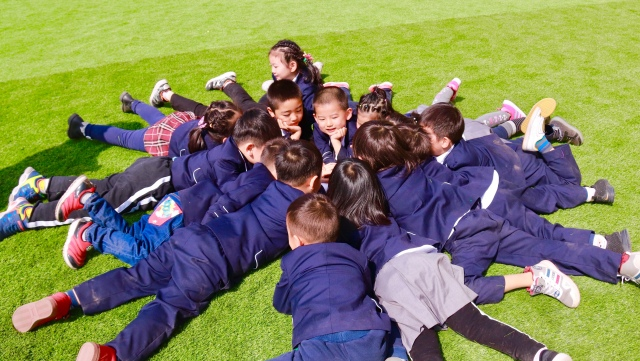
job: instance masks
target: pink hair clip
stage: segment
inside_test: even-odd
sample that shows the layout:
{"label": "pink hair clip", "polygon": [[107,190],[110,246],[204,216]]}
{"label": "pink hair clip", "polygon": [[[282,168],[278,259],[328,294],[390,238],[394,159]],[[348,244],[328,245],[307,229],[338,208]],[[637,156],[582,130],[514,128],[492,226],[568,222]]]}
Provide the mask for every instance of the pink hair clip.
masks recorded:
{"label": "pink hair clip", "polygon": [[206,128],[207,124],[205,123],[204,118],[201,118],[198,122],[198,124],[197,124],[199,128],[204,129],[202,128]]}
{"label": "pink hair clip", "polygon": [[307,53],[303,53],[303,59],[304,57],[303,61],[306,63],[313,62],[314,59],[313,58],[311,54]]}

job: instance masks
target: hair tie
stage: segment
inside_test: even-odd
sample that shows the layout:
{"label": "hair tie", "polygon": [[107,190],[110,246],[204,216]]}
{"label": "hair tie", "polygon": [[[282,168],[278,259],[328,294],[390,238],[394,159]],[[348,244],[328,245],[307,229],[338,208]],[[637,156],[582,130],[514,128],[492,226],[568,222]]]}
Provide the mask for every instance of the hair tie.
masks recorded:
{"label": "hair tie", "polygon": [[307,64],[314,61],[313,57],[311,55],[311,54],[305,52],[304,54],[303,52],[303,61],[306,65]]}
{"label": "hair tie", "polygon": [[207,127],[207,124],[204,120],[204,116],[202,119],[201,117],[197,124],[199,128],[203,129]]}

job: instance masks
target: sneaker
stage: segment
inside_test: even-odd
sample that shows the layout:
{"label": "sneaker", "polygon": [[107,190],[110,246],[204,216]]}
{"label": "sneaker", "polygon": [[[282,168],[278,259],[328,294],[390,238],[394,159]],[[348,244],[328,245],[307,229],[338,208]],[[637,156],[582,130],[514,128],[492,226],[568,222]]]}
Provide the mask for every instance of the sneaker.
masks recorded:
{"label": "sneaker", "polygon": [[628,232],[625,228],[624,230],[607,235],[604,236],[607,242],[606,249],[620,254],[627,253],[631,252],[631,244],[630,237]]}
{"label": "sneaker", "polygon": [[317,62],[313,62],[312,66],[313,65],[316,69],[317,68],[319,73],[321,73],[323,69],[323,65],[324,65],[322,62],[318,61]]}
{"label": "sneaker", "polygon": [[115,349],[109,346],[99,344],[91,342],[85,342],[81,347],[77,356],[76,361],[117,361],[116,353]]}
{"label": "sneaker", "polygon": [[74,113],[68,119],[68,128],[67,132],[68,138],[73,139],[81,139],[86,137],[83,131],[83,125],[84,121],[78,114]]}
{"label": "sneaker", "polygon": [[593,197],[593,202],[595,203],[610,204],[614,204],[615,192],[613,186],[605,179],[600,179],[594,183],[591,187],[595,189],[595,193]]}
{"label": "sneaker", "polygon": [[531,272],[533,277],[533,282],[530,288],[527,289],[531,295],[544,294],[548,295],[557,299],[568,307],[573,308],[577,307],[580,302],[580,293],[577,286],[568,276],[564,274],[551,262],[546,259],[533,266],[529,266],[525,268],[524,272]]}
{"label": "sneaker", "polygon": [[68,315],[71,305],[71,300],[68,295],[62,292],[59,292],[44,298],[38,301],[32,302],[17,308],[12,315],[12,322],[15,329],[22,333],[24,333],[51,321],[63,319]]}
{"label": "sneaker", "polygon": [[262,84],[261,88],[266,92],[267,92],[269,88],[274,82],[274,80],[270,79],[271,80],[264,81]]}
{"label": "sneaker", "polygon": [[71,212],[82,209],[83,205],[80,200],[84,194],[95,192],[95,186],[88,180],[86,176],[82,175],[77,178],[69,187],[59,200],[55,209],[55,215],[57,220],[61,222],[67,220]]}
{"label": "sneaker", "polygon": [[348,83],[346,82],[325,82],[323,86],[326,87],[336,87],[350,89],[350,87]]}
{"label": "sneaker", "polygon": [[19,197],[13,201],[5,212],[0,213],[0,241],[17,233],[24,231],[32,210],[34,206],[24,198]]}
{"label": "sneaker", "polygon": [[121,108],[124,113],[133,113],[132,108],[132,103],[135,99],[127,92],[125,91],[120,95],[119,99],[121,103],[122,103]]}
{"label": "sneaker", "polygon": [[166,91],[171,90],[171,88],[166,79],[161,79],[155,84],[149,99],[149,104],[157,108],[162,107],[165,103],[161,95],[162,92]]}
{"label": "sneaker", "polygon": [[537,142],[545,137],[545,131],[544,133],[545,123],[545,119],[540,115],[541,111],[540,108],[535,108],[532,112],[534,113],[527,116],[530,120],[528,126],[526,129],[524,138],[522,144],[522,149],[526,151],[536,152],[538,149],[536,145]]}
{"label": "sneaker", "polygon": [[46,194],[38,188],[38,181],[46,179],[31,167],[27,167],[19,179],[18,185],[12,191],[9,197],[9,203],[11,203],[17,198],[21,197],[32,203],[36,201],[46,199]]}
{"label": "sneaker", "polygon": [[583,144],[583,138],[582,134],[578,129],[567,122],[561,117],[556,116],[551,119],[549,124],[553,130],[551,137],[554,141],[568,143],[575,146],[579,146]]}
{"label": "sneaker", "polygon": [[526,117],[526,113],[525,113],[516,105],[512,102],[508,100],[505,99],[500,110],[506,112],[510,114],[510,119],[508,120],[512,120]]}
{"label": "sneaker", "polygon": [[552,114],[555,109],[557,104],[555,100],[551,98],[544,98],[539,101],[532,107],[530,111],[525,118],[525,120],[521,123],[520,130],[521,132],[525,133],[534,111],[536,108],[540,108],[540,115],[544,118],[548,118]]}
{"label": "sneaker", "polygon": [[454,101],[457,95],[457,93],[461,83],[461,80],[457,77],[453,79],[447,84],[447,87],[453,90],[453,94],[450,100],[452,102]]}
{"label": "sneaker", "polygon": [[70,268],[75,269],[83,267],[86,261],[86,257],[87,251],[91,249],[92,245],[90,242],[86,241],[83,235],[86,229],[94,223],[83,219],[76,219],[71,225],[69,229],[67,238],[62,251],[63,258],[65,262]]}
{"label": "sneaker", "polygon": [[222,90],[224,83],[229,80],[236,82],[236,73],[232,71],[230,71],[218,76],[211,79],[206,83],[205,88],[207,90]]}
{"label": "sneaker", "polygon": [[386,81],[385,82],[378,84],[374,84],[368,87],[369,92],[373,92],[376,87],[381,89],[391,91],[393,86],[394,85],[390,82]]}
{"label": "sneaker", "polygon": [[619,272],[623,280],[628,281],[632,281],[640,285],[640,252],[631,252],[627,253],[628,259],[621,264]]}
{"label": "sneaker", "polygon": [[572,358],[568,355],[564,353],[559,353],[557,352],[552,350],[544,349],[540,354],[539,358],[533,360],[544,361],[572,361]]}

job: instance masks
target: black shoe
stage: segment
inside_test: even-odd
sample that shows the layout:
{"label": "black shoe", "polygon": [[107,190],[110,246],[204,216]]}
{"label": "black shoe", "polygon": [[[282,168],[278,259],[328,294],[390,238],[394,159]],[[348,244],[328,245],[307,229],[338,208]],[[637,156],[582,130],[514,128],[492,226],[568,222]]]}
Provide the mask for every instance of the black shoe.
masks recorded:
{"label": "black shoe", "polygon": [[68,127],[67,134],[70,139],[81,139],[85,137],[85,136],[82,130],[83,120],[79,115],[74,113],[68,119]]}
{"label": "black shoe", "polygon": [[593,203],[614,204],[615,192],[613,186],[605,179],[601,179],[597,181],[590,187],[595,189],[595,194],[593,198]]}
{"label": "black shoe", "polygon": [[132,108],[132,103],[135,99],[127,92],[125,90],[120,96],[119,100],[121,101],[122,105],[122,111],[125,113],[133,113]]}
{"label": "black shoe", "polygon": [[625,228],[624,230],[607,235],[604,236],[607,241],[607,245],[606,249],[614,252],[622,254],[627,252],[631,252],[631,244],[630,237],[628,232]]}

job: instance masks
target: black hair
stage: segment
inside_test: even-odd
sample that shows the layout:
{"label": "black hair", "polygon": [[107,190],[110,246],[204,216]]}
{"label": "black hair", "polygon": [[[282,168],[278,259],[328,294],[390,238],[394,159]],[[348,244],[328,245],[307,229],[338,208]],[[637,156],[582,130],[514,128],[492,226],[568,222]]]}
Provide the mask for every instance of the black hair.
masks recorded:
{"label": "black hair", "polygon": [[288,39],[284,39],[277,42],[270,50],[269,54],[276,52],[278,52],[282,54],[283,63],[287,64],[292,61],[295,61],[299,70],[305,81],[314,84],[319,87],[323,84],[323,81],[320,72],[313,64],[313,58],[308,54],[302,51],[302,49],[294,42]]}
{"label": "black hair", "polygon": [[404,123],[395,124],[395,128],[399,131],[403,138],[407,143],[411,152],[418,158],[420,162],[424,161],[432,156],[431,149],[431,144],[428,136],[423,128],[414,123]]}
{"label": "black hair", "polygon": [[358,227],[365,224],[380,225],[387,225],[391,223],[388,218],[389,208],[387,200],[380,182],[371,168],[365,162],[352,158],[340,161],[333,170],[329,182],[328,196],[336,206],[340,215],[346,218]]}
{"label": "black hair", "polygon": [[375,172],[396,166],[404,166],[407,173],[411,172],[421,161],[416,155],[412,153],[409,145],[392,123],[387,121],[371,121],[362,125],[356,132],[353,139],[352,147],[354,156],[362,160],[370,166]]}
{"label": "black hair", "polygon": [[318,105],[322,105],[327,104],[333,102],[338,102],[341,108],[341,109],[345,110],[349,109],[348,98],[345,92],[341,89],[337,87],[329,86],[331,87],[324,87],[318,90],[315,95],[313,102],[314,108]]}
{"label": "black hair", "polygon": [[453,144],[458,143],[462,138],[465,128],[464,119],[459,109],[452,105],[447,103],[439,103],[430,106],[420,115],[419,126],[430,128],[438,138],[442,138],[446,137],[450,139]]}
{"label": "black hair", "polygon": [[269,115],[266,111],[258,108],[253,108],[246,111],[236,122],[232,135],[237,145],[244,142],[252,142],[258,147],[263,146],[267,141],[283,136],[276,120]]}
{"label": "black hair", "polygon": [[270,166],[275,164],[277,154],[284,150],[289,144],[291,141],[282,137],[272,139],[265,143],[264,148],[261,155],[261,163],[266,166]]}
{"label": "black hair", "polygon": [[380,118],[379,120],[385,120],[386,118],[393,110],[391,103],[388,100],[386,94],[384,90],[376,86],[372,92],[362,95],[360,98],[358,106],[358,111],[361,112],[374,113],[379,114]]}
{"label": "black hair", "polygon": [[270,86],[267,91],[267,106],[275,111],[281,103],[291,99],[299,99],[302,103],[302,93],[300,89],[296,83],[290,80],[283,79],[274,81]]}
{"label": "black hair", "polygon": [[303,195],[292,202],[287,211],[286,222],[289,233],[297,235],[305,239],[310,244],[335,242],[338,236],[340,223],[339,222],[338,211],[331,201],[325,195],[314,193]]}
{"label": "black hair", "polygon": [[190,131],[189,136],[188,148],[190,153],[194,153],[207,148],[205,137],[208,136],[218,143],[222,143],[224,139],[230,136],[234,127],[236,120],[242,115],[242,111],[235,103],[227,101],[213,101],[206,110],[204,115],[199,122],[197,126]]}
{"label": "black hair", "polygon": [[309,178],[313,176],[320,177],[323,165],[322,157],[316,146],[309,142],[302,140],[289,140],[289,144],[282,149],[277,155],[275,164],[277,179],[282,182],[295,187],[301,186]]}

